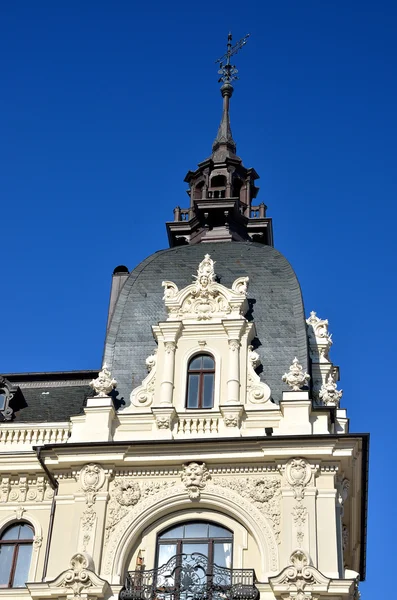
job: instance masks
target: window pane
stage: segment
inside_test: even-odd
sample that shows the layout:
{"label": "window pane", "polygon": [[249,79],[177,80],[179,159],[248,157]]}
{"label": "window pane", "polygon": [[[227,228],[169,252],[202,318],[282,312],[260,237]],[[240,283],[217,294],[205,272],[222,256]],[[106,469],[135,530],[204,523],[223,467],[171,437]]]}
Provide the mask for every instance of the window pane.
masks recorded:
{"label": "window pane", "polygon": [[183,543],[182,552],[186,554],[200,553],[206,556],[208,556],[208,543]]}
{"label": "window pane", "polygon": [[33,532],[32,528],[29,524],[25,523],[21,523],[19,527],[20,527],[19,532],[19,538],[17,539],[24,540],[33,540]]}
{"label": "window pane", "polygon": [[183,537],[183,526],[181,525],[182,526],[177,526],[172,528],[165,532],[160,535],[160,539],[179,539]]}
{"label": "window pane", "polygon": [[13,586],[11,587],[24,587],[26,582],[28,581],[28,576],[31,558],[32,548],[31,544],[19,545],[17,562],[15,571],[14,575]]}
{"label": "window pane", "polygon": [[209,527],[209,537],[212,538],[231,538],[233,534],[228,530],[222,527],[216,525],[210,524]]}
{"label": "window pane", "polygon": [[201,356],[197,356],[192,359],[189,365],[189,369],[194,370],[200,370],[202,367],[202,356],[200,355]]}
{"label": "window pane", "polygon": [[176,555],[177,551],[176,550],[177,547],[176,544],[160,544],[159,546],[158,561],[158,566],[161,566],[167,563],[170,558]]}
{"label": "window pane", "polygon": [[4,410],[5,406],[6,396],[3,392],[0,391],[0,410]]}
{"label": "window pane", "polygon": [[213,404],[213,394],[214,374],[203,374],[204,382],[203,399],[202,404],[203,408],[212,408]]}
{"label": "window pane", "polygon": [[13,525],[6,530],[3,534],[1,538],[1,540],[15,540],[19,539],[20,524],[15,524],[17,525]]}
{"label": "window pane", "polygon": [[214,361],[212,357],[210,356],[203,356],[203,368],[206,369],[214,369]]}
{"label": "window pane", "polygon": [[9,580],[11,568],[12,563],[13,553],[15,546],[13,545],[8,545],[0,544],[0,587],[8,587]]}
{"label": "window pane", "polygon": [[2,536],[0,540],[28,540],[33,539],[33,532],[32,528],[29,524],[25,523],[22,523],[13,525],[6,530]]}
{"label": "window pane", "polygon": [[195,375],[189,374],[188,383],[188,402],[187,404],[188,408],[198,408],[198,395],[199,379],[199,375]]}
{"label": "window pane", "polygon": [[232,545],[229,541],[228,543],[214,543],[214,563],[219,566],[229,568],[231,568],[232,552]]}
{"label": "window pane", "polygon": [[196,523],[190,523],[185,525],[185,533],[184,538],[208,538],[208,524],[204,522],[198,522]]}

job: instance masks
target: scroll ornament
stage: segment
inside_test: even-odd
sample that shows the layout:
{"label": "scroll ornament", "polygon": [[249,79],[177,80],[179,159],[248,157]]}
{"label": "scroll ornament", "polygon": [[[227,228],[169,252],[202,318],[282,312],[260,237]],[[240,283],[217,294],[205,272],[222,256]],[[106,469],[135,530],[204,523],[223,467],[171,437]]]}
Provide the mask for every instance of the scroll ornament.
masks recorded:
{"label": "scroll ornament", "polygon": [[156,379],[157,355],[157,349],[155,349],[153,354],[149,355],[145,361],[148,374],[143,380],[141,385],[134,389],[131,393],[130,399],[132,404],[137,407],[148,407],[153,403]]}
{"label": "scroll ornament", "polygon": [[248,401],[254,404],[263,404],[269,401],[271,396],[271,391],[269,386],[265,383],[261,381],[259,376],[255,370],[260,364],[259,354],[253,350],[253,346],[248,346],[248,358],[247,381],[247,397]]}

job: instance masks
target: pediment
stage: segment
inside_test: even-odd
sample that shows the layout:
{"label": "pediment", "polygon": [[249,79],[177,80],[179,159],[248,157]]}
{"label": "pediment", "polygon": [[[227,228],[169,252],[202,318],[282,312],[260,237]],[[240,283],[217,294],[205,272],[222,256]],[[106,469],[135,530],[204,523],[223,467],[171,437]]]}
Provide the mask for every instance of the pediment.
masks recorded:
{"label": "pediment", "polygon": [[168,315],[167,321],[180,320],[208,321],[225,318],[243,318],[248,309],[247,294],[249,277],[240,277],[234,281],[230,289],[217,282],[214,267],[215,263],[207,253],[198,267],[197,275],[193,276],[196,281],[180,290],[174,282],[168,281],[163,281],[164,293],[164,300]]}

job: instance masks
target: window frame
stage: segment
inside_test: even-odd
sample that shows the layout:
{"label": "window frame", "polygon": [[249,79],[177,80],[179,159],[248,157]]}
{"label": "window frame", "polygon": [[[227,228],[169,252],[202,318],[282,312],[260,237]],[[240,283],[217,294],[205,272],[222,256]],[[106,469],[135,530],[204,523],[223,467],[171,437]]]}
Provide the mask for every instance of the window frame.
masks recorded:
{"label": "window frame", "polygon": [[[11,566],[10,568],[8,581],[7,585],[0,583],[0,589],[20,589],[24,587],[26,583],[22,586],[14,586],[14,580],[16,569],[18,562],[19,550],[20,546],[31,546],[31,552],[29,561],[28,576],[29,574],[32,562],[33,546],[35,531],[33,525],[25,520],[20,522],[15,522],[7,525],[2,531],[0,535],[0,548],[3,546],[13,546]],[[32,537],[29,539],[4,539],[4,535],[12,528],[20,525],[24,525],[28,526],[32,533]]]}
{"label": "window frame", "polygon": [[[187,364],[186,392],[185,407],[188,410],[210,410],[214,408],[215,390],[215,384],[216,366],[215,357],[210,353],[198,353],[190,357]],[[197,407],[190,407],[189,405],[190,375],[199,375],[198,394],[198,403]],[[207,407],[203,406],[204,394],[204,375],[213,375],[212,393],[211,406]],[[198,358],[203,358],[208,357],[212,359],[213,363],[213,368],[211,369],[202,367],[199,369],[191,369],[190,366],[193,361]]]}
{"label": "window frame", "polygon": [[231,534],[228,536],[210,537],[210,534],[206,537],[183,537],[167,538],[161,539],[161,536],[169,530],[179,526],[176,524],[157,533],[156,540],[155,565],[156,570],[163,565],[159,565],[160,546],[165,545],[176,545],[176,556],[182,555],[182,548],[184,543],[206,543],[208,548],[208,563],[210,566],[210,571],[215,564],[214,561],[214,547],[215,543],[230,543],[231,549],[230,561],[231,565],[230,569],[233,569],[234,536],[234,532],[225,526],[215,522],[197,519],[193,519],[191,520],[183,521],[179,524],[183,527],[190,524],[203,523],[209,525],[214,525],[222,528],[226,530]]}

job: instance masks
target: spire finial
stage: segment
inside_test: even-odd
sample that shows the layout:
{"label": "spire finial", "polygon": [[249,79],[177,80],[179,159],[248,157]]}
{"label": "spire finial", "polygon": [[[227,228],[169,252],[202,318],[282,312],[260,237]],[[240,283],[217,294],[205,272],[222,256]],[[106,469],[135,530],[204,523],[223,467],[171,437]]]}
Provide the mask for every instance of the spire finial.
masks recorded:
{"label": "spire finial", "polygon": [[234,55],[246,44],[250,34],[239,40],[236,44],[232,45],[232,35],[229,31],[228,37],[226,53],[215,62],[219,64],[218,74],[221,76],[218,81],[224,83],[221,87],[221,92],[223,99],[223,111],[221,123],[218,130],[217,136],[213,144],[213,154],[222,146],[228,151],[234,154],[236,153],[236,145],[233,139],[231,130],[229,112],[229,100],[233,93],[234,89],[232,85],[233,81],[238,79],[237,75],[238,71],[234,64],[232,65],[230,59]]}

